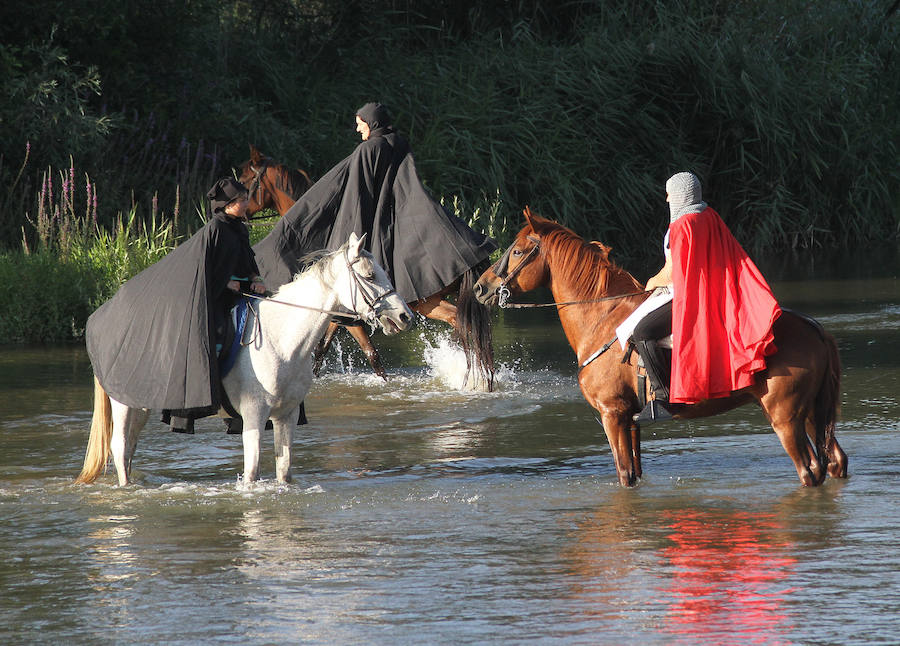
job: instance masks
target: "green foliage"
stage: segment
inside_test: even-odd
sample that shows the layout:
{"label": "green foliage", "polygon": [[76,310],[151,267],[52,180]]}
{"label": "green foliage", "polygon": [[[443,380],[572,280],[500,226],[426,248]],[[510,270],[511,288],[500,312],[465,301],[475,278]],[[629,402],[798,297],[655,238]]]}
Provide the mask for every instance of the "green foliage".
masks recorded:
{"label": "green foliage", "polygon": [[108,134],[113,123],[110,117],[96,112],[91,105],[91,98],[101,95],[100,77],[98,68],[70,61],[65,50],[56,43],[54,28],[47,39],[21,48],[11,45],[0,44],[0,88],[5,99],[0,105],[0,120],[5,136],[13,135],[18,142],[31,142],[32,146],[58,156],[78,155],[101,144],[104,135]]}
{"label": "green foliage", "polygon": [[5,98],[0,104],[0,180],[5,191],[0,196],[0,242],[8,244],[17,237],[22,223],[19,218],[30,205],[34,192],[41,190],[29,169],[42,167],[51,160],[63,162],[72,155],[82,155],[99,148],[116,121],[109,116],[100,114],[91,107],[90,98],[100,94],[100,77],[97,69],[70,62],[64,50],[56,44],[52,32],[49,39],[21,48],[0,42],[0,95]]}
{"label": "green foliage", "polygon": [[[58,245],[46,246],[42,244],[34,252],[7,252],[0,255],[0,344],[62,341],[81,338],[88,315],[115,293],[123,282],[162,257],[173,247],[175,242],[171,224],[144,226],[132,211],[127,217],[120,219],[112,231],[101,229],[84,237],[73,238],[67,252],[63,253]],[[88,226],[79,221],[76,226],[88,231]]]}
{"label": "green foliage", "polygon": [[705,194],[746,244],[754,249],[812,247],[895,238],[898,228],[897,118],[889,116],[897,110],[896,25],[882,23],[883,14],[870,5],[783,3],[749,3],[715,11],[682,4],[658,5],[636,12],[624,3],[587,22],[565,42],[543,39],[523,25],[511,38],[499,31],[462,43],[444,55],[385,52],[386,83],[378,94],[401,113],[398,120],[409,129],[423,176],[434,178],[437,191],[453,195],[496,190],[515,211],[527,204],[588,236],[598,238],[635,257],[655,250],[666,224],[664,180],[676,170],[693,169],[704,182]]}
{"label": "green foliage", "polygon": [[80,259],[63,259],[48,250],[36,254],[6,253],[0,254],[0,332],[0,343],[26,343],[62,341],[82,336],[86,319],[93,310],[97,294],[102,288],[102,275],[95,267]]}
{"label": "green foliage", "polygon": [[89,176],[85,175],[83,185],[77,181],[74,165],[56,174],[49,168],[45,173],[35,218],[29,221],[30,233],[23,232],[23,247],[21,251],[0,253],[0,343],[45,342],[70,340],[82,337],[87,317],[116,291],[122,283],[165,255],[176,243],[175,222],[153,211],[141,219],[134,208],[125,215],[120,214],[111,229],[100,226],[96,218],[95,188]]}
{"label": "green foliage", "polygon": [[[80,237],[82,252],[101,231],[152,231],[171,225],[171,236],[187,235],[205,210],[205,189],[247,157],[247,143],[254,143],[271,156],[319,177],[357,144],[352,113],[365,101],[380,100],[392,107],[398,128],[410,137],[421,177],[457,214],[504,242],[520,223],[524,205],[616,248],[617,257],[656,261],[667,214],[662,186],[671,173],[690,168],[702,178],[705,195],[747,247],[766,250],[896,241],[900,228],[898,14],[896,1],[794,0],[631,2],[517,0],[503,3],[371,0],[275,0],[268,2],[193,0],[46,0],[39,11],[28,5],[4,3],[0,15],[0,246],[18,246],[24,237],[31,249],[66,249]],[[89,215],[85,188],[73,194],[74,207],[59,201],[62,180],[81,186],[82,176],[99,200]],[[120,264],[114,281],[131,271]],[[54,200],[46,189],[48,177],[54,182]]]}

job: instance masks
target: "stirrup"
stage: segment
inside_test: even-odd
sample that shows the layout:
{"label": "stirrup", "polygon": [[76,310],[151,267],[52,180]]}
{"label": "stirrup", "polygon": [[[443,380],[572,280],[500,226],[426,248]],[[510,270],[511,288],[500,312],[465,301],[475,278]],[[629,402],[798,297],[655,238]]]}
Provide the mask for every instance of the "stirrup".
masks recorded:
{"label": "stirrup", "polygon": [[673,414],[663,403],[656,400],[649,400],[641,411],[633,416],[633,421],[640,424],[648,424],[661,421],[665,421],[673,419]]}

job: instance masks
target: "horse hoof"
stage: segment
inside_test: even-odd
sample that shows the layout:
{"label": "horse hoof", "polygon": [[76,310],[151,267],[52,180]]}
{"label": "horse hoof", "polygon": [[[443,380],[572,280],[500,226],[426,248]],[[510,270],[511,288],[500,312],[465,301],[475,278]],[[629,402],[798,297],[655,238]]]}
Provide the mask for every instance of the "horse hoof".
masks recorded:
{"label": "horse hoof", "polygon": [[630,488],[636,486],[638,481],[638,477],[632,472],[624,473],[619,475],[619,481],[621,486]]}

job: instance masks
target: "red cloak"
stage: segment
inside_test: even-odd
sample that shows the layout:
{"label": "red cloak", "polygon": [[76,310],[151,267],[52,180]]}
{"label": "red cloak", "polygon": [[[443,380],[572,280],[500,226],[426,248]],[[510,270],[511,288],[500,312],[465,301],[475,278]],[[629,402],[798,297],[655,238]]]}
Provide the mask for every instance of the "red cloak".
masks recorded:
{"label": "red cloak", "polygon": [[672,261],[673,301],[673,355],[670,400],[674,402],[693,403],[706,399],[722,397],[753,384],[755,373],[765,368],[765,357],[776,351],[772,326],[782,311],[762,274],[713,209],[707,207],[703,212],[684,215],[670,225],[669,241]]}

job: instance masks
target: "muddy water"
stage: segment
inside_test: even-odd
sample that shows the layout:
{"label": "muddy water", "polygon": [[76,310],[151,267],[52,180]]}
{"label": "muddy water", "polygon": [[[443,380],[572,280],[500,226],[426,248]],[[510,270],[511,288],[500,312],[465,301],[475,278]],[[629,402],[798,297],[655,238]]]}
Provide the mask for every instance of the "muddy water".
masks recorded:
{"label": "muddy water", "polygon": [[270,436],[265,438],[261,484],[242,485],[240,439],[223,433],[216,422],[203,423],[195,436],[172,435],[156,422],[144,430],[135,460],[136,485],[117,489],[110,474],[93,486],[72,485],[83,455],[90,412],[90,367],[81,348],[3,349],[0,353],[0,619],[0,637],[5,643],[492,644],[722,644],[896,644],[900,633],[899,495],[900,283],[892,277],[774,283],[781,302],[816,315],[838,339],[844,364],[843,413],[837,434],[850,459],[850,478],[813,489],[800,488],[793,466],[757,410],[748,407],[713,419],[648,427],[643,442],[645,478],[634,489],[619,488],[603,433],[577,391],[572,357],[552,312],[499,313],[495,335],[501,369],[499,390],[489,394],[457,390],[458,358],[435,328],[421,329],[395,339],[377,338],[392,376],[387,384],[372,376],[345,340],[343,353],[333,355],[307,401],[311,423],[295,435],[294,483],[276,485]]}

